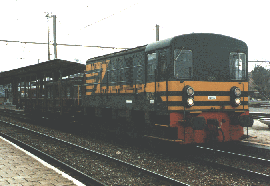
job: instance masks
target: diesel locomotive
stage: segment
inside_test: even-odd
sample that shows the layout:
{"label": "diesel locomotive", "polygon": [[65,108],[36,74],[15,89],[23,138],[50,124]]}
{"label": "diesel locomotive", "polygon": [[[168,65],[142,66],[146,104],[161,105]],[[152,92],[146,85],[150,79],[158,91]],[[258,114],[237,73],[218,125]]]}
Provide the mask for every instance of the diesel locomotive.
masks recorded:
{"label": "diesel locomotive", "polygon": [[234,38],[218,34],[198,33],[174,36],[168,39],[126,50],[89,59],[86,63],[86,92],[83,103],[88,120],[94,117],[104,118],[100,124],[104,127],[115,128],[118,133],[128,133],[135,137],[142,136],[177,142],[182,144],[199,143],[206,143],[211,141],[224,142],[240,140],[243,135],[243,127],[252,127],[253,119],[249,116],[248,97],[248,48],[245,42]]}

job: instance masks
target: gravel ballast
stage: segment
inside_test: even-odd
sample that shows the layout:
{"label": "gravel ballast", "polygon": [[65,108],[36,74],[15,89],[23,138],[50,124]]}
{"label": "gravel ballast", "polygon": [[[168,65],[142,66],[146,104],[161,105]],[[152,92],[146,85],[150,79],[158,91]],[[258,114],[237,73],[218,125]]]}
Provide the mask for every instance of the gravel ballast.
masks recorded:
{"label": "gravel ballast", "polygon": [[[144,168],[172,178],[191,185],[264,185],[264,183],[259,183],[254,180],[250,180],[248,177],[239,175],[234,173],[229,173],[225,171],[215,169],[210,166],[206,166],[197,162],[192,161],[192,159],[185,159],[187,158],[179,159],[174,159],[160,155],[154,153],[148,150],[144,150],[133,146],[126,146],[120,145],[116,143],[111,143],[106,140],[99,139],[91,137],[80,136],[40,126],[33,125],[21,122],[11,119],[11,122],[48,135],[79,145],[122,160]],[[114,174],[109,170],[105,170],[101,173],[106,177],[110,178]],[[108,183],[113,185],[123,183],[127,184],[127,181],[123,175],[123,180],[119,180],[119,183]],[[134,181],[132,185],[142,185],[142,182],[136,182],[139,180],[131,180]],[[1,120],[7,120],[7,118],[1,117]],[[73,159],[79,164],[80,160]],[[89,162],[85,163],[83,162],[86,166],[90,164]],[[96,172],[100,169],[95,168]]]}

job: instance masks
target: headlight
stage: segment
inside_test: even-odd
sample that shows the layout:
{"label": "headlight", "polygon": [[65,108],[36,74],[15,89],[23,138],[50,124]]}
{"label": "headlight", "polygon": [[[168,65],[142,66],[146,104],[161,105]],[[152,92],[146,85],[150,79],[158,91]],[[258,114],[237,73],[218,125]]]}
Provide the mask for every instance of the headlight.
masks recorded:
{"label": "headlight", "polygon": [[193,96],[194,94],[194,89],[192,87],[188,87],[187,90],[188,97],[189,96]]}
{"label": "headlight", "polygon": [[188,98],[187,101],[188,106],[190,106],[190,107],[194,105],[194,101],[193,98]]}
{"label": "headlight", "polygon": [[236,87],[234,90],[234,92],[236,96],[240,96],[241,94],[241,92],[240,88]]}
{"label": "headlight", "polygon": [[241,103],[241,102],[240,98],[235,98],[235,104],[239,106]]}
{"label": "headlight", "polygon": [[192,107],[194,104],[194,90],[191,86],[187,85],[183,88],[182,100],[183,102],[186,107]]}
{"label": "headlight", "polygon": [[230,90],[230,102],[233,108],[234,107],[239,106],[241,104],[241,100],[240,98],[241,92],[240,88],[239,88],[235,86],[233,86]]}

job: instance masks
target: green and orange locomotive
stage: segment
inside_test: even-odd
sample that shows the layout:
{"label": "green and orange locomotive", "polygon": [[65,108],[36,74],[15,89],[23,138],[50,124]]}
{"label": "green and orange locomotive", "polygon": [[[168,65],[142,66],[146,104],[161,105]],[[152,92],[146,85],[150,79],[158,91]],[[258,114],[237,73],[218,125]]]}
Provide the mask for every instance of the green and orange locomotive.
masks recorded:
{"label": "green and orange locomotive", "polygon": [[182,144],[199,143],[206,143],[212,141],[226,142],[240,140],[243,135],[243,127],[252,127],[253,119],[249,116],[248,97],[248,47],[243,41],[223,35],[200,33],[185,34],[150,44],[110,54],[89,59],[86,63],[86,93],[83,105],[91,121],[91,116],[105,118],[101,124],[105,127],[114,127],[119,132],[129,133],[135,136],[144,136],[178,142]]}

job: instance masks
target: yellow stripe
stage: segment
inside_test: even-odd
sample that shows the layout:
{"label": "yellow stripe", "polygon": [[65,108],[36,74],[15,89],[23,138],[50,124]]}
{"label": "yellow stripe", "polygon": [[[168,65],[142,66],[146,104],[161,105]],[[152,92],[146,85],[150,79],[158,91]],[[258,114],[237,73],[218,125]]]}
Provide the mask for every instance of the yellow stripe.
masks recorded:
{"label": "yellow stripe", "polygon": [[94,83],[95,82],[94,79],[89,79],[91,80],[86,80],[86,83]]}
{"label": "yellow stripe", "polygon": [[208,98],[208,96],[194,96],[194,101],[226,101],[230,101],[230,97],[228,96],[216,96],[216,99],[210,100]]}
{"label": "yellow stripe", "polygon": [[184,110],[184,107],[182,106],[168,106],[168,110]]}
{"label": "yellow stripe", "polygon": [[86,65],[86,71],[89,71],[91,69],[91,65]]}
{"label": "yellow stripe", "polygon": [[193,106],[189,108],[186,108],[186,110],[198,110],[209,109],[213,108],[214,109],[220,109],[220,106]]}
{"label": "yellow stripe", "polygon": [[202,111],[191,111],[188,113],[202,113]]}
{"label": "yellow stripe", "polygon": [[[199,111],[198,110],[199,110],[203,111],[204,110],[211,110],[213,107],[213,110],[220,110],[221,108],[221,106],[194,106],[190,108],[186,108],[185,110],[187,111],[194,112],[201,112]],[[184,110],[184,107],[182,106],[168,106],[168,110]],[[241,105],[239,106],[235,108],[234,108],[231,106],[225,106],[224,109],[227,110],[232,110],[236,109],[238,110],[243,109],[243,106]],[[244,109],[248,109],[248,105],[246,105],[245,104]],[[196,110],[198,111],[192,111],[192,110]]]}
{"label": "yellow stripe", "polygon": [[[214,108],[212,109],[219,109],[217,110],[221,109],[221,106],[193,106],[189,108],[186,108],[186,110],[199,110],[210,109]],[[225,108],[224,109],[232,110],[233,109],[243,109],[243,105],[241,105],[237,107],[233,108],[232,106],[228,105],[223,107]],[[244,109],[248,109],[248,105],[244,105]]]}
{"label": "yellow stripe", "polygon": [[[208,96],[194,96],[194,101],[226,101],[230,101],[230,96],[216,96],[216,99],[210,100],[208,98]],[[244,97],[244,100],[247,101],[248,101],[248,97]],[[241,97],[241,101],[243,101],[243,97]]]}
{"label": "yellow stripe", "polygon": [[[184,83],[180,83],[180,81],[168,81],[168,91],[182,91],[184,87]],[[164,82],[165,84],[166,86],[166,82]]]}
{"label": "yellow stripe", "polygon": [[[234,109],[232,106],[228,105],[229,106],[224,106],[224,109]],[[235,109],[243,109],[243,105],[239,105],[241,106],[235,107]],[[244,105],[244,109],[248,109],[248,105]]]}
{"label": "yellow stripe", "polygon": [[155,124],[156,126],[169,127],[168,125]]}
{"label": "yellow stripe", "polygon": [[199,81],[187,81],[186,80],[185,85],[188,85],[194,88],[195,94],[197,90],[198,91],[230,91],[231,87],[235,86],[240,88],[241,91],[243,91],[243,83],[244,85],[244,91],[248,91],[248,82],[242,82],[240,85],[239,82],[217,82]]}
{"label": "yellow stripe", "polygon": [[[168,101],[182,101],[182,96],[168,96]],[[166,96],[161,96],[162,101],[166,101]]]}

